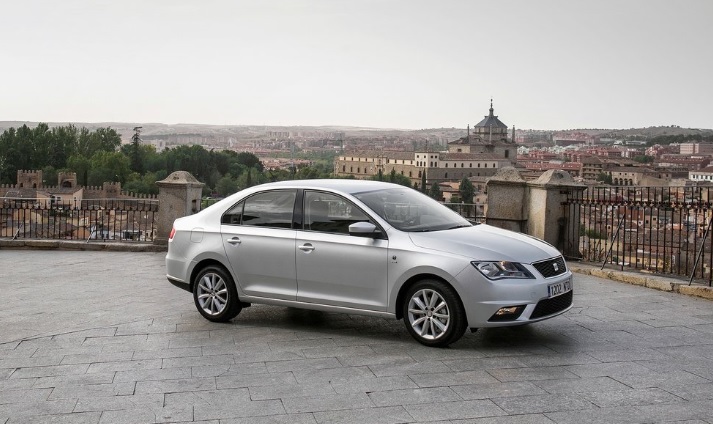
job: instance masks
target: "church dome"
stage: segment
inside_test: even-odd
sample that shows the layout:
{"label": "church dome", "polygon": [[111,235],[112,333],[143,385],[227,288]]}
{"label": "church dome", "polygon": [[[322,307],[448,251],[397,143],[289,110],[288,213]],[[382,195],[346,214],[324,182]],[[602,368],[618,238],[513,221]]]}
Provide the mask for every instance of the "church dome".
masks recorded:
{"label": "church dome", "polygon": [[[491,98],[491,105],[489,111],[489,115],[484,117],[484,119],[474,126],[476,132],[484,132],[497,129],[503,129],[497,132],[507,132],[507,125],[500,121],[497,116],[494,115],[494,110]],[[485,131],[482,130],[486,129]]]}

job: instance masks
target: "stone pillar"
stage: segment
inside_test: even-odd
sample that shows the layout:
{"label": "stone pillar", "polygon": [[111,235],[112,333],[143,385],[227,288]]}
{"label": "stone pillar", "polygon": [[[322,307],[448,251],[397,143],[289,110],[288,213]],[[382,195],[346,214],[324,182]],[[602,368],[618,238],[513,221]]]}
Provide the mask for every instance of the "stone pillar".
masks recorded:
{"label": "stone pillar", "polygon": [[486,223],[490,225],[518,232],[527,232],[527,196],[526,183],[521,177],[518,171],[512,167],[506,167],[500,169],[495,175],[488,179],[486,184],[487,196]]}
{"label": "stone pillar", "polygon": [[560,170],[549,170],[534,181],[527,183],[529,191],[529,200],[527,217],[528,227],[527,233],[551,244],[561,251],[566,256],[579,257],[578,247],[566,244],[567,235],[578,234],[579,224],[578,208],[572,208],[574,215],[568,214],[566,200],[573,192],[586,190],[586,185],[575,182],[568,172]]}
{"label": "stone pillar", "polygon": [[164,180],[155,182],[159,188],[159,204],[157,224],[157,232],[154,237],[154,244],[159,244],[164,245],[168,243],[168,237],[175,219],[195,213],[199,211],[201,207],[202,189],[204,185],[188,172],[184,171],[175,171]]}

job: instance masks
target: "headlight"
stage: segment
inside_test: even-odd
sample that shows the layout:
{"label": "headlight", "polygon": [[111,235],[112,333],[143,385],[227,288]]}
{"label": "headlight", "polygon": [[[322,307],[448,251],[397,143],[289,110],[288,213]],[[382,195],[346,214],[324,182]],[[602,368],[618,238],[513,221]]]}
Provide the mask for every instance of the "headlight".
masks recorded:
{"label": "headlight", "polygon": [[518,263],[506,261],[472,261],[471,264],[488,279],[495,280],[507,278],[524,279],[533,279],[535,278],[525,267]]}

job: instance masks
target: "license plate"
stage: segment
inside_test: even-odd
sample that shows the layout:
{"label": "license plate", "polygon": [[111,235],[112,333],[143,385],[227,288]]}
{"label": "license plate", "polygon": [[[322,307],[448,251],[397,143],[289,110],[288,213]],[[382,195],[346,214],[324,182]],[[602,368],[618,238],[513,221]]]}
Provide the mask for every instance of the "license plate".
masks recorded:
{"label": "license plate", "polygon": [[572,285],[570,279],[564,281],[548,285],[548,296],[551,298],[563,294],[572,290]]}

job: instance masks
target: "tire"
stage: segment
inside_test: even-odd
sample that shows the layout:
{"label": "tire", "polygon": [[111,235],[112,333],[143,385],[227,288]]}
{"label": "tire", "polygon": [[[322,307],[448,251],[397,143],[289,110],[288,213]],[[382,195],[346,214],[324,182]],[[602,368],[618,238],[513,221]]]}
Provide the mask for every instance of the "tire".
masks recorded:
{"label": "tire", "polygon": [[444,347],[459,340],[466,330],[467,322],[464,309],[457,294],[454,289],[441,281],[433,280],[423,280],[408,288],[402,306],[402,311],[404,323],[410,334],[421,344],[432,347]]}
{"label": "tire", "polygon": [[193,281],[193,296],[195,305],[201,315],[208,320],[215,322],[226,322],[234,318],[240,313],[242,306],[238,297],[235,285],[231,277],[222,267],[216,266],[207,266],[198,273]]}

